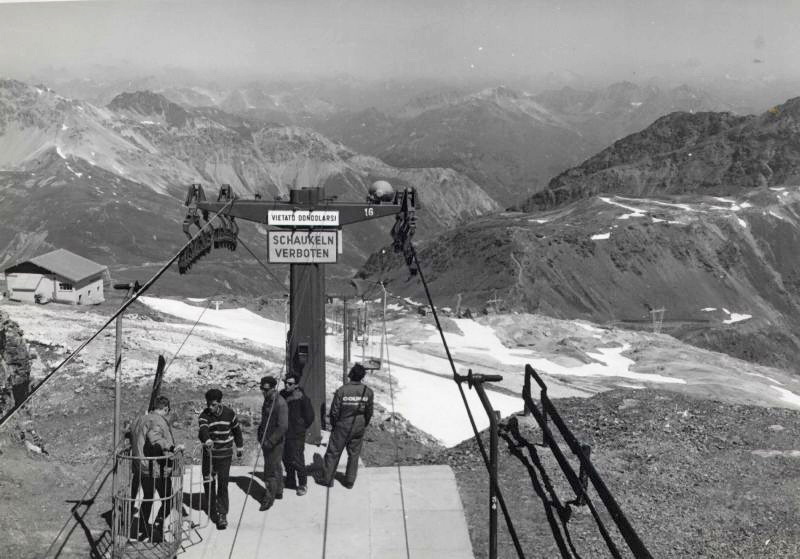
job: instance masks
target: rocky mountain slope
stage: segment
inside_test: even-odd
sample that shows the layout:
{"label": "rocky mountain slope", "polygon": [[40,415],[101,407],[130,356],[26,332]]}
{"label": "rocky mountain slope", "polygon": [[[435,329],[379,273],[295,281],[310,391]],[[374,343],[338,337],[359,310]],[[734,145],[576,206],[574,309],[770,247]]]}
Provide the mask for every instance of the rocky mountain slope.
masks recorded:
{"label": "rocky mountain slope", "polygon": [[[734,198],[707,197],[696,195],[654,199],[599,195],[541,213],[507,213],[485,217],[448,232],[433,241],[419,243],[418,254],[425,277],[436,300],[454,306],[460,293],[463,305],[475,311],[494,306],[570,318],[583,317],[599,323],[627,325],[638,328],[651,328],[651,310],[664,308],[664,329],[682,339],[755,361],[796,369],[800,356],[797,315],[800,309],[799,270],[794,256],[800,249],[800,189],[788,187],[742,191]],[[418,278],[410,277],[402,260],[390,253],[373,256],[361,273],[372,279],[389,279],[394,290],[419,300],[425,296]]]}
{"label": "rocky mountain slope", "polygon": [[735,116],[729,113],[673,113],[658,120],[641,132],[628,136],[577,166],[568,170],[551,180],[546,190],[536,194],[521,206],[523,210],[545,209],[600,193],[610,193],[635,196],[664,195],[687,192],[700,192],[714,194],[727,194],[755,187],[791,185],[800,182],[800,146],[796,143],[800,124],[800,98],[794,98],[757,116]]}

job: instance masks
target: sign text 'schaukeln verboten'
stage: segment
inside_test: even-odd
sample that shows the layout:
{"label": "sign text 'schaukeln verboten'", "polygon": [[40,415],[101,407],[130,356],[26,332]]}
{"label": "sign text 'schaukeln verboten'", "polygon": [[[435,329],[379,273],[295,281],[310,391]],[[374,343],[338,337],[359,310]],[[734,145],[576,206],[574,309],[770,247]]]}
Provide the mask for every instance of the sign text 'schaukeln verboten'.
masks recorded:
{"label": "sign text 'schaukeln verboten'", "polygon": [[268,263],[335,263],[337,259],[338,248],[337,231],[281,231],[273,230],[268,233]]}

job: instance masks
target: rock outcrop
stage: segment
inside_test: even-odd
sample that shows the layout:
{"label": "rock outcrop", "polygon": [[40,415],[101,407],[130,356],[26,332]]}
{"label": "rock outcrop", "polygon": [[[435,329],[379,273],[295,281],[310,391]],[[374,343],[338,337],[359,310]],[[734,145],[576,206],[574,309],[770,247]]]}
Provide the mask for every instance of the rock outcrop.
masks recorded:
{"label": "rock outcrop", "polygon": [[11,320],[7,313],[0,310],[0,415],[6,413],[18,400],[27,396],[29,388],[31,367],[28,349],[21,330],[17,323]]}

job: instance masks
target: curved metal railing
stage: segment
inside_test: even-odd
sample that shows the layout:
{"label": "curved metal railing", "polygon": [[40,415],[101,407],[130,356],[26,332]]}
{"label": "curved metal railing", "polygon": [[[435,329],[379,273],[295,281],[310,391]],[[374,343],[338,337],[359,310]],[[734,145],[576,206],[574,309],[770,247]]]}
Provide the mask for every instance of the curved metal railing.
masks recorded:
{"label": "curved metal railing", "polygon": [[144,558],[173,557],[181,546],[183,522],[184,453],[179,451],[155,457],[135,456],[131,454],[131,448],[118,451],[115,458],[115,472],[113,492],[112,523],[112,558]]}

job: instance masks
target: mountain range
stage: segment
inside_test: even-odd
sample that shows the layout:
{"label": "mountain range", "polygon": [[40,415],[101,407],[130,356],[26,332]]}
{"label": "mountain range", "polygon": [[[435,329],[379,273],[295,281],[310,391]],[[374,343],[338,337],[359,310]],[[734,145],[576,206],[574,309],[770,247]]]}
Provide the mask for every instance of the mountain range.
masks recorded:
{"label": "mountain range", "polygon": [[[800,188],[798,184],[798,99],[793,99],[759,116],[736,116],[729,113],[676,113],[663,117],[644,130],[619,141],[577,167],[568,170],[552,180],[548,189],[531,197],[519,209],[483,217],[418,245],[419,260],[433,296],[453,306],[459,301],[474,312],[499,305],[503,308],[650,329],[662,308],[664,329],[683,340],[745,358],[797,370],[800,354],[798,311],[800,307],[799,267],[794,256],[800,249]],[[374,255],[359,274],[392,282],[394,291],[416,299],[425,296],[419,279],[410,277],[401,258],[384,254]]]}
{"label": "mountain range", "polygon": [[641,130],[657,118],[673,111],[717,110],[727,108],[725,104],[700,91],[684,86],[668,89],[623,82],[598,90],[579,90],[567,87],[534,95],[504,86],[490,88],[466,94],[458,91],[442,92],[417,98],[392,113],[383,112],[373,108],[353,113],[341,112],[314,119],[313,126],[328,136],[398,166],[447,166],[466,174],[492,195],[499,204],[507,207],[544,188],[550,178],[571,167],[623,136]]}
{"label": "mountain range", "polygon": [[[499,207],[475,182],[447,168],[394,168],[373,157],[362,155],[309,129],[297,126],[267,125],[214,108],[184,108],[161,95],[146,91],[120,94],[104,107],[66,98],[46,88],[9,80],[0,82],[0,242],[1,266],[59,245],[101,262],[125,267],[162,260],[184,243],[179,224],[185,212],[181,207],[189,183],[204,183],[212,196],[218,184],[228,183],[239,196],[287,197],[290,188],[324,186],[327,194],[340,200],[364,201],[369,184],[378,179],[388,180],[397,188],[416,187],[424,201],[419,234],[423,237]],[[373,222],[347,228],[342,273],[347,272],[386,241],[390,225]],[[252,267],[240,273],[228,266],[208,270],[212,282],[259,293]],[[264,251],[264,230],[243,228],[242,238]]]}
{"label": "mountain range", "polygon": [[[387,109],[326,113],[331,106],[296,101],[293,111],[316,106],[306,121],[317,128],[268,121],[262,109],[280,97],[215,95],[214,103],[240,99],[243,110],[183,104],[151,90],[118,94],[104,106],[67,98],[45,87],[8,80],[0,81],[0,260],[2,267],[58,246],[110,265],[113,272],[144,280],[182,244],[182,202],[188,183],[203,182],[212,195],[218,184],[227,182],[241,196],[285,197],[291,187],[324,185],[327,195],[360,202],[372,180],[387,179],[397,188],[413,186],[422,193],[416,242],[425,275],[438,300],[476,310],[499,307],[636,327],[649,327],[654,311],[664,307],[664,328],[685,340],[770,364],[790,366],[800,354],[795,307],[800,306],[800,270],[791,264],[798,245],[797,138],[798,100],[793,99],[762,114],[747,116],[701,110],[714,99],[684,87],[667,91],[619,83],[600,93],[570,89],[534,96],[503,86],[472,92],[445,90]],[[403,262],[387,250],[389,223],[370,222],[346,229],[343,260],[331,269],[331,276],[345,281],[373,254],[359,275],[392,281],[394,291],[417,299],[423,296],[421,283],[408,275]],[[194,268],[188,279],[169,272],[160,283],[166,292],[209,295],[224,291],[257,294],[265,292],[265,273],[250,255],[214,252]],[[553,177],[545,187],[517,187],[531,172],[546,176],[548,156],[530,146],[554,148],[548,155],[580,159],[598,139],[598,130],[615,134],[685,103],[690,111],[668,113]],[[264,228],[244,225],[240,238],[258,254],[264,254]],[[529,196],[506,212],[500,209],[525,193]]]}

